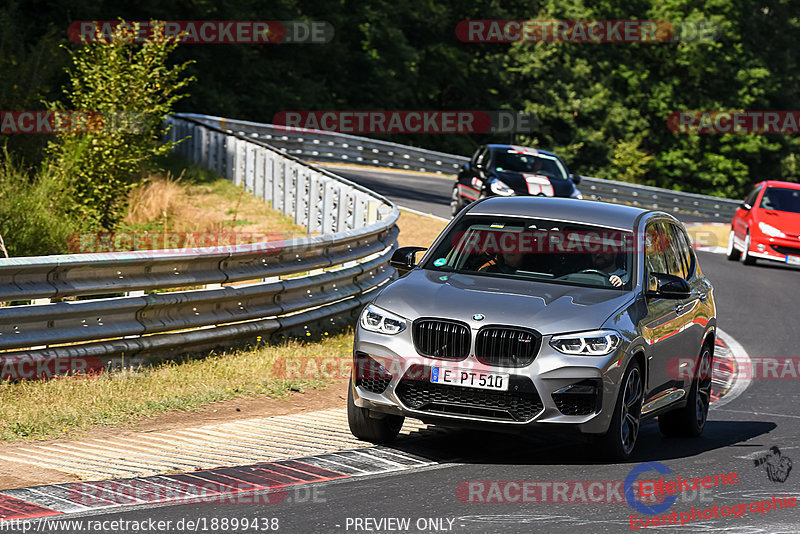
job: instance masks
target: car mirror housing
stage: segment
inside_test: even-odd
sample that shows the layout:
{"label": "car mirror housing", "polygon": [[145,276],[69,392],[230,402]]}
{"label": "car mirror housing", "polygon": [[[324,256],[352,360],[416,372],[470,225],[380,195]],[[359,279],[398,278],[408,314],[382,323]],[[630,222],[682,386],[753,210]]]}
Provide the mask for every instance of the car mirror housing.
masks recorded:
{"label": "car mirror housing", "polygon": [[570,174],[570,178],[575,185],[579,185],[581,182],[581,176],[576,174]]}
{"label": "car mirror housing", "polygon": [[691,289],[687,281],[677,276],[665,273],[651,273],[650,276],[656,280],[655,286],[656,290],[647,290],[647,296],[652,297],[678,300],[688,298],[691,293]]}
{"label": "car mirror housing", "polygon": [[388,264],[396,269],[402,277],[416,266],[415,256],[417,252],[427,250],[425,247],[409,246],[399,248],[393,253]]}
{"label": "car mirror housing", "polygon": [[752,206],[746,202],[742,202],[740,205],[740,208],[748,211],[752,209]]}

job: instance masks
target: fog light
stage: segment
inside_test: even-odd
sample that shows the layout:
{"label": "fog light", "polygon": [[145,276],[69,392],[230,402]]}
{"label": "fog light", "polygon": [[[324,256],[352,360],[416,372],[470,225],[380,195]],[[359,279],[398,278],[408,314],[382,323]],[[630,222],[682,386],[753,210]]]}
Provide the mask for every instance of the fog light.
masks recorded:
{"label": "fog light", "polygon": [[765,245],[761,244],[758,244],[757,247],[758,251],[763,252],[765,249],[766,248]]}

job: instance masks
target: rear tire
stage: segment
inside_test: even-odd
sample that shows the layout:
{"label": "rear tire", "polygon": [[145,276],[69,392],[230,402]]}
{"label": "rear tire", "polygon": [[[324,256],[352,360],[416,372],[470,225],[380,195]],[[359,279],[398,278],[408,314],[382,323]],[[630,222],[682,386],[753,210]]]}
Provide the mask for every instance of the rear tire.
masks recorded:
{"label": "rear tire", "polygon": [[707,420],[710,403],[711,383],[711,367],[712,359],[711,352],[707,345],[704,345],[698,359],[698,368],[689,391],[686,406],[663,414],[658,417],[659,429],[663,435],[673,437],[696,437],[701,435]]}
{"label": "rear tire", "polygon": [[459,193],[458,188],[458,182],[454,186],[452,191],[450,204],[451,206],[451,214],[453,218],[467,205],[463,198]]}
{"label": "rear tire", "polygon": [[750,254],[751,238],[748,230],[745,239],[744,246],[744,250],[741,255],[741,260],[744,265],[755,265],[756,259]]}
{"label": "rear tire", "polygon": [[608,432],[599,438],[599,443],[604,457],[613,460],[625,461],[629,459],[633,452],[638,438],[644,394],[644,386],[641,369],[638,363],[632,362],[623,376],[620,391],[615,407],[611,423]]}
{"label": "rear tire", "polygon": [[728,241],[726,256],[729,261],[738,261],[741,256],[741,252],[735,248],[734,243],[734,232],[735,231],[731,230]]}
{"label": "rear tire", "polygon": [[380,419],[370,418],[370,410],[356,406],[353,397],[353,385],[351,381],[348,391],[348,400],[347,411],[349,427],[353,435],[358,439],[377,444],[391,442],[396,438],[404,422],[405,417],[396,415],[384,414]]}

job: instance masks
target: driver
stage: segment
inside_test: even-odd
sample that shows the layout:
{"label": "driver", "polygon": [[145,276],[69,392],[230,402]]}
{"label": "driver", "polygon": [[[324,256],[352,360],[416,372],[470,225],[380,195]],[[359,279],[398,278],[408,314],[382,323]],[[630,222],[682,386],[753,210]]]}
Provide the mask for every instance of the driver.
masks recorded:
{"label": "driver", "polygon": [[608,275],[610,283],[615,287],[620,287],[627,282],[628,274],[623,268],[617,266],[617,252],[610,251],[596,252],[591,255],[592,264],[594,268]]}
{"label": "driver", "polygon": [[495,258],[481,266],[478,270],[492,273],[513,274],[522,266],[523,260],[525,253],[519,252],[503,252]]}

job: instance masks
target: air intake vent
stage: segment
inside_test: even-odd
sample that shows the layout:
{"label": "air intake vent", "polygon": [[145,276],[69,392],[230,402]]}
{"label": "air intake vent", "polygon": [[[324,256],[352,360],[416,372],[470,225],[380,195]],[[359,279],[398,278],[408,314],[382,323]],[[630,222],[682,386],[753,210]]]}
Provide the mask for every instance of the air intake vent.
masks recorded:
{"label": "air intake vent", "polygon": [[467,325],[459,322],[437,319],[419,319],[413,322],[413,338],[416,350],[422,355],[434,358],[449,360],[462,360],[468,356],[470,348],[470,331]]}
{"label": "air intake vent", "polygon": [[479,361],[487,365],[505,367],[523,367],[529,365],[534,359],[538,353],[541,337],[539,333],[531,330],[510,327],[492,326],[480,328],[476,340],[476,356]]}

